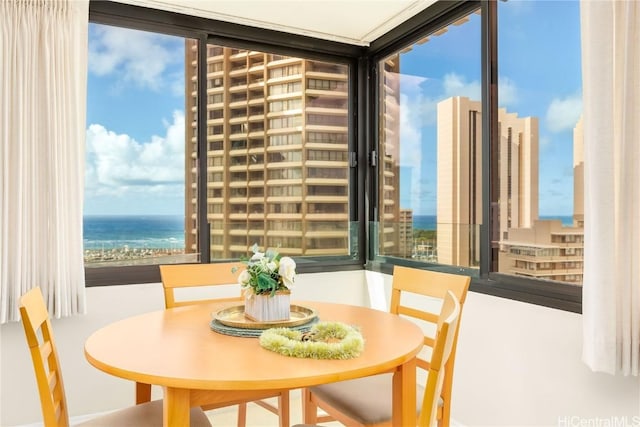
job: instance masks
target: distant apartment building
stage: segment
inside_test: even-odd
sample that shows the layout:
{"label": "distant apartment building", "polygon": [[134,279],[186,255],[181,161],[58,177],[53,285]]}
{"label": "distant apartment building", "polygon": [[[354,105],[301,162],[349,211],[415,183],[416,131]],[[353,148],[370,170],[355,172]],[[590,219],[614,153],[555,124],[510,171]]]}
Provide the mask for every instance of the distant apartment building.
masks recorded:
{"label": "distant apartment building", "polygon": [[499,262],[499,272],[535,278],[581,284],[583,277],[584,238],[584,229],[580,227],[564,227],[560,220],[539,220],[534,222],[533,227],[513,229],[509,230],[509,239],[501,242],[501,248]]}
{"label": "distant apartment building", "polygon": [[212,259],[240,258],[255,243],[262,247],[279,248],[279,252],[292,256],[348,255],[350,251],[349,232],[348,71],[347,65],[294,58],[260,52],[209,45],[206,56],[207,93],[206,108],[207,159],[206,188],[198,188],[197,149],[197,44],[187,40],[186,59],[187,102],[186,115],[186,230],[193,231],[186,236],[186,251],[197,251],[197,202],[196,191],[206,191],[207,219],[210,225],[210,249]]}
{"label": "distant apartment building", "polygon": [[509,238],[500,241],[499,271],[506,273],[542,279],[566,282],[576,284],[582,284],[584,263],[584,174],[583,134],[581,117],[574,129],[573,139],[574,201],[573,226],[563,226],[560,220],[537,220],[531,227],[509,229]]}
{"label": "distant apartment building", "polygon": [[[482,222],[481,129],[481,102],[458,96],[445,99],[437,104],[437,251],[439,263],[467,267],[476,267],[479,263],[479,226]],[[499,224],[498,239],[509,239],[509,229],[517,227],[530,227],[537,218],[538,212],[538,120],[534,117],[519,118],[516,113],[509,113],[504,109],[499,109],[499,142],[496,155],[498,168],[497,204],[494,208],[494,219]]]}
{"label": "distant apartment building", "polygon": [[399,239],[398,256],[405,258],[411,258],[414,252],[413,222],[413,213],[412,209],[400,209],[399,215],[398,226]]}

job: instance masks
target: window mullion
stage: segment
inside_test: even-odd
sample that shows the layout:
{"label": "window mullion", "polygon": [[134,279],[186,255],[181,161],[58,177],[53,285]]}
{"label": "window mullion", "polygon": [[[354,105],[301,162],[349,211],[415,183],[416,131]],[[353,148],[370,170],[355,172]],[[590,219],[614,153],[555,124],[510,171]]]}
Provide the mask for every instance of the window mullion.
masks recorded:
{"label": "window mullion", "polygon": [[206,263],[210,262],[210,238],[209,223],[207,217],[207,119],[207,55],[206,51],[207,47],[207,40],[206,36],[201,36],[198,41],[198,62],[197,73],[198,77],[197,92],[197,162],[198,166],[197,187],[197,223],[198,249],[200,253],[200,262]]}
{"label": "window mullion", "polygon": [[498,173],[493,169],[496,152],[495,148],[498,143],[498,89],[497,48],[497,1],[488,1],[481,4],[481,45],[482,71],[481,75],[482,83],[482,166],[482,215],[483,219],[480,229],[480,277],[487,278],[490,271],[497,271],[498,253],[498,247],[494,248],[492,242],[499,239],[493,237],[493,229],[497,227],[498,191]]}

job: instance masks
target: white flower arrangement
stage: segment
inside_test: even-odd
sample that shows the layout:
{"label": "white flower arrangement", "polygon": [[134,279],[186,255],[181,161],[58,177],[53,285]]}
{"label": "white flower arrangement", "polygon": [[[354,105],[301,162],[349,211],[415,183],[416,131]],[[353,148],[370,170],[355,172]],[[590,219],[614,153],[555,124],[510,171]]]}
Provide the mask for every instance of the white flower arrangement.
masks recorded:
{"label": "white flower arrangement", "polygon": [[289,290],[293,287],[296,276],[296,263],[291,257],[283,257],[276,251],[272,249],[268,249],[264,252],[260,252],[256,243],[252,248],[253,254],[249,259],[242,261],[247,264],[247,268],[241,272],[238,278],[239,283],[248,296],[255,295],[270,294],[272,297],[278,291]]}

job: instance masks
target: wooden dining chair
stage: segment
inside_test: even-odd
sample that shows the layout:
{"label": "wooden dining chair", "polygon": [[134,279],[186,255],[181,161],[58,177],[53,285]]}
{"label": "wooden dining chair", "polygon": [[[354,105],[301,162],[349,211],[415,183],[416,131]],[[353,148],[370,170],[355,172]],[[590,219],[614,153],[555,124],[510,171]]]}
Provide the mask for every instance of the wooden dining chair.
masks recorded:
{"label": "wooden dining chair", "polygon": [[[40,288],[36,287],[26,293],[20,298],[19,309],[34,368],[45,427],[68,427],[70,422],[62,374],[49,315]],[[122,409],[94,418],[75,426],[151,426],[158,427],[163,425],[163,404],[162,399]],[[191,408],[191,426],[207,427],[211,426],[208,418],[201,408]]]}
{"label": "wooden dining chair", "polygon": [[[177,298],[176,292],[177,288],[185,288],[208,287],[221,285],[238,284],[237,279],[241,271],[246,268],[245,264],[238,262],[228,262],[224,263],[196,264],[182,264],[160,265],[161,280],[163,285],[166,308],[176,307],[209,302],[215,302],[242,303],[243,299],[238,291],[238,296],[202,299],[186,298]],[[247,402],[252,402],[278,416],[280,427],[289,427],[290,415],[290,399],[288,390],[279,390],[277,391],[258,391],[247,396],[247,392],[235,393],[231,391],[225,394],[225,400],[211,405],[203,406],[204,411],[238,404],[238,427],[246,426]],[[277,406],[264,399],[277,398]]]}
{"label": "wooden dining chair", "polygon": [[[336,420],[346,425],[361,426],[390,426],[392,414],[392,373],[373,376],[303,389],[302,400],[304,423],[311,424]],[[417,367],[421,378],[428,375],[431,357],[435,343],[434,328],[440,317],[440,311],[427,308],[435,304],[418,304],[424,299],[442,301],[450,290],[463,308],[471,277],[400,266],[395,266],[393,273],[390,312],[414,320],[422,326],[425,331],[425,349],[417,357]],[[439,427],[446,427],[450,426],[451,394],[459,322],[455,329],[451,354],[445,365],[442,389],[438,400],[437,417]],[[425,385],[418,382],[416,412],[420,413],[425,389]],[[318,409],[322,409],[326,414],[318,415]]]}

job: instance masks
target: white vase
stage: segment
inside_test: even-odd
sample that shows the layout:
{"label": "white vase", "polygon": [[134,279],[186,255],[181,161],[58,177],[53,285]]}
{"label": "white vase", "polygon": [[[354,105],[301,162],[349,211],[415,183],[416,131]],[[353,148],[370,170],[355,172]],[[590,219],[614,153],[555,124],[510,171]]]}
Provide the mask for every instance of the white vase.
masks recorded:
{"label": "white vase", "polygon": [[290,316],[290,291],[278,291],[272,297],[271,294],[261,295],[252,295],[245,297],[245,306],[244,313],[247,318],[253,321],[259,322],[278,321],[289,320]]}

